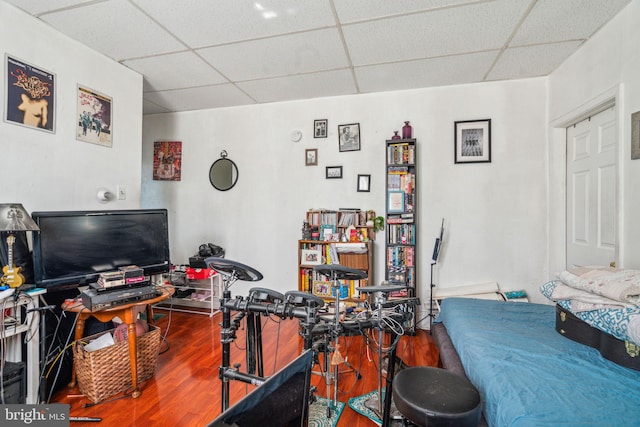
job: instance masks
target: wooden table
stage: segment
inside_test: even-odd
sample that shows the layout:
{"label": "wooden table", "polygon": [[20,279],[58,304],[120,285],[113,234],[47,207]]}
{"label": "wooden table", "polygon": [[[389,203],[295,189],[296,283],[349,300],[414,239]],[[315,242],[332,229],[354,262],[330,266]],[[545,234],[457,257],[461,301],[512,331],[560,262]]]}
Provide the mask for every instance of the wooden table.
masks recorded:
{"label": "wooden table", "polygon": [[[138,314],[146,311],[147,320],[149,324],[153,325],[153,310],[152,305],[168,298],[175,292],[173,286],[164,286],[157,289],[161,292],[161,295],[151,299],[138,301],[98,311],[92,311],[85,307],[79,299],[68,301],[62,304],[62,309],[68,312],[77,313],[78,316],[75,331],[75,340],[83,339],[85,321],[91,316],[102,322],[111,321],[114,317],[119,317],[124,323],[128,325],[128,343],[133,390],[132,397],[135,398],[139,397],[141,393],[137,384],[137,345],[136,322]],[[74,387],[76,384],[75,364],[72,373],[72,379],[69,386]]]}

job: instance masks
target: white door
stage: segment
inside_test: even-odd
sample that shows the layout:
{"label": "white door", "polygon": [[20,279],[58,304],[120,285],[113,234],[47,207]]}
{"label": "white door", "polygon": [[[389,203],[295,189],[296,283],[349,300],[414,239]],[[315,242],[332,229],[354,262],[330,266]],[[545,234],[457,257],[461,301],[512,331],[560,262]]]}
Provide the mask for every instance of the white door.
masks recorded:
{"label": "white door", "polygon": [[608,266],[616,261],[617,253],[617,149],[616,120],[614,106],[593,116],[567,128],[567,266],[580,265],[601,265]]}

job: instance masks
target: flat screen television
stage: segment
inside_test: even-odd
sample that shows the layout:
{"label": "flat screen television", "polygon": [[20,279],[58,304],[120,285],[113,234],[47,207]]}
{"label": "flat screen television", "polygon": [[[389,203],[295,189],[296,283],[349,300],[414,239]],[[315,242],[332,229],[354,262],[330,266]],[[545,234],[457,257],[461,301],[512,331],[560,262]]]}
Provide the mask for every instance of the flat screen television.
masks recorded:
{"label": "flat screen television", "polygon": [[140,210],[66,211],[32,212],[32,216],[40,228],[39,232],[33,232],[33,251],[34,279],[36,286],[46,288],[50,291],[68,289],[96,282],[101,272],[114,271],[123,266],[136,265],[144,270],[144,275],[153,275],[168,272],[171,264],[170,260],[168,230],[168,214],[166,209],[138,209]]}

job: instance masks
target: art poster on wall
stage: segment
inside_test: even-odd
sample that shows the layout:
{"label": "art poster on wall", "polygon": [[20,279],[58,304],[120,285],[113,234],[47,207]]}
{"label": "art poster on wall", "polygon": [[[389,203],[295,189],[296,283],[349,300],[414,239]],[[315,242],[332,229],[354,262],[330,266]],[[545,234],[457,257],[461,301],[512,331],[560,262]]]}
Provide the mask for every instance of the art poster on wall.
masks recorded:
{"label": "art poster on wall", "polygon": [[112,98],[87,88],[78,85],[77,92],[77,108],[76,139],[82,141],[96,144],[108,147],[112,147]]}
{"label": "art poster on wall", "polygon": [[154,146],[153,175],[153,180],[181,181],[181,177],[182,141],[155,141]]}
{"label": "art poster on wall", "polygon": [[5,117],[6,122],[34,128],[53,133],[55,132],[55,74],[18,59],[5,54],[6,62],[5,84],[6,92]]}

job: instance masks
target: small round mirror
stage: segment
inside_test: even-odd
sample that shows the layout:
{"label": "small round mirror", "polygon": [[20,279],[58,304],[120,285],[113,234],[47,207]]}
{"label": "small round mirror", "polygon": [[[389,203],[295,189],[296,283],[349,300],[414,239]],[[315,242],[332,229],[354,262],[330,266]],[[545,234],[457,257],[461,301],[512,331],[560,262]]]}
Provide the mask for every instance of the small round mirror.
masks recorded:
{"label": "small round mirror", "polygon": [[221,191],[227,191],[234,187],[238,178],[238,170],[236,164],[230,159],[226,158],[227,154],[225,150],[221,154],[221,158],[215,161],[212,165],[209,172],[209,178],[213,187]]}

